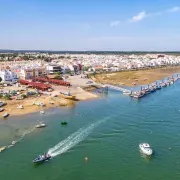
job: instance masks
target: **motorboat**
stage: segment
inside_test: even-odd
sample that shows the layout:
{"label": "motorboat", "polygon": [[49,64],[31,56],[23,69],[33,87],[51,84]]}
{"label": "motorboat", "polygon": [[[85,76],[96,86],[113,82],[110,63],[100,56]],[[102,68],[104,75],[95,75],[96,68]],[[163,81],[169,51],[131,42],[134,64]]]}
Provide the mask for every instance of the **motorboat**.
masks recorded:
{"label": "motorboat", "polygon": [[67,125],[69,123],[65,122],[61,122],[61,125]]}
{"label": "motorboat", "polygon": [[40,114],[44,114],[45,113],[42,109],[42,111],[40,111]]}
{"label": "motorboat", "polygon": [[4,151],[6,148],[6,146],[2,146],[4,147],[0,147],[0,152]]}
{"label": "motorboat", "polygon": [[4,113],[2,116],[5,118],[9,116],[9,113]]}
{"label": "motorboat", "polygon": [[49,160],[50,158],[51,160],[51,155],[47,153],[42,154],[44,155],[40,155],[32,161],[33,163],[37,164],[42,163]]}
{"label": "motorboat", "polygon": [[153,151],[149,144],[147,143],[142,143],[138,145],[140,146],[139,147],[142,153],[148,156],[151,156],[153,152]]}
{"label": "motorboat", "polygon": [[46,124],[42,123],[35,126],[37,128],[41,128],[46,127]]}
{"label": "motorboat", "polygon": [[123,91],[123,94],[126,95],[131,95],[133,93],[130,91]]}
{"label": "motorboat", "polygon": [[4,111],[4,108],[0,108],[0,112]]}
{"label": "motorboat", "polygon": [[18,142],[16,141],[14,141],[13,140],[12,145],[14,145]]}

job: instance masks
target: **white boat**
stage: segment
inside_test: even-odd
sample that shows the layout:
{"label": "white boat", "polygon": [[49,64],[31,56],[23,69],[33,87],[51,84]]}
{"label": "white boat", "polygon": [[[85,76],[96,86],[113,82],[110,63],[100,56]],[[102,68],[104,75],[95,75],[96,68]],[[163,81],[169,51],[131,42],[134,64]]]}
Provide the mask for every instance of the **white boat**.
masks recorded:
{"label": "white boat", "polygon": [[45,113],[42,109],[42,111],[40,111],[40,114],[44,114]]}
{"label": "white boat", "polygon": [[9,116],[9,113],[5,113],[2,115],[4,118]]}
{"label": "white boat", "polygon": [[14,141],[13,140],[12,145],[14,145],[18,142],[16,141]]}
{"label": "white boat", "polygon": [[37,128],[41,128],[46,127],[46,124],[42,123],[35,126]]}
{"label": "white boat", "polygon": [[18,105],[17,109],[18,108],[19,109],[23,109],[24,107],[22,105]]}
{"label": "white boat", "polygon": [[6,146],[2,146],[4,147],[0,147],[0,152],[4,151],[6,148]]}
{"label": "white boat", "polygon": [[153,152],[153,151],[149,144],[147,143],[142,143],[138,145],[140,146],[139,147],[142,153],[148,156],[151,156]]}
{"label": "white boat", "polygon": [[126,95],[131,95],[131,91],[123,91],[123,94]]}
{"label": "white boat", "polygon": [[4,108],[0,108],[0,112],[4,111]]}

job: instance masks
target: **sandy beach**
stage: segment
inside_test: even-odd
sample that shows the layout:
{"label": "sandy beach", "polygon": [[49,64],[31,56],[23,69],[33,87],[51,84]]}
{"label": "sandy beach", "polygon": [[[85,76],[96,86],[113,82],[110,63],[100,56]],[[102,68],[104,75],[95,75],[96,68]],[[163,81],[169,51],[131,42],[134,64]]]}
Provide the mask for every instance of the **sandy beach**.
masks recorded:
{"label": "sandy beach", "polygon": [[[4,108],[4,112],[0,112],[0,118],[6,112],[7,112],[11,115],[9,116],[23,115],[36,112],[50,108],[66,106],[71,106],[75,105],[76,101],[86,100],[99,97],[97,95],[90,92],[84,91],[82,88],[78,87],[76,88],[72,88],[71,90],[71,94],[76,96],[76,100],[72,100],[60,97],[60,96],[55,97],[46,95],[42,95],[39,97],[35,97],[27,98],[23,100],[9,100],[5,101],[8,104],[2,108]],[[41,102],[45,104],[46,105],[42,107],[37,105],[34,105],[34,103],[41,103]],[[19,109],[17,108],[20,103],[24,108],[25,109]],[[3,99],[0,99],[0,101],[4,101]],[[56,93],[55,91],[54,93]],[[52,103],[53,101],[53,105]]]}
{"label": "sandy beach", "polygon": [[180,71],[180,66],[176,66],[178,67],[169,67],[154,69],[143,70],[133,71],[128,71],[112,73],[102,74],[96,74],[96,77],[92,76],[92,79],[99,83],[117,85],[123,85],[133,87],[133,84],[135,81],[136,85],[144,85],[152,83],[158,80],[161,80],[176,73],[179,73]]}

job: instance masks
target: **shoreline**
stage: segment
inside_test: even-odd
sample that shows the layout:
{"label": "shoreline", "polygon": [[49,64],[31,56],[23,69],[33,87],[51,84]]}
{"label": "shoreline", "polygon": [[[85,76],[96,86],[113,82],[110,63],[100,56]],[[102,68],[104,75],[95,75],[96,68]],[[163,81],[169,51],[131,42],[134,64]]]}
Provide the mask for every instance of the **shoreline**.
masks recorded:
{"label": "shoreline", "polygon": [[[16,116],[20,116],[38,112],[46,110],[52,108],[57,108],[64,107],[75,106],[76,102],[81,101],[83,101],[98,98],[99,96],[90,92],[84,90],[80,88],[79,91],[80,92],[73,92],[72,94],[76,96],[76,99],[74,100],[63,98],[59,96],[55,97],[48,96],[46,95],[42,95],[39,97],[35,97],[27,98],[23,100],[6,100],[7,105],[3,106],[4,110],[3,112],[0,112],[0,120],[6,120],[6,118],[3,118],[2,115],[7,112],[8,113],[10,114],[10,117]],[[44,106],[40,106],[33,104],[35,103],[42,103],[46,105]],[[18,109],[17,107],[20,103],[23,107],[23,109]],[[0,101],[5,101],[2,99],[0,99]]]}

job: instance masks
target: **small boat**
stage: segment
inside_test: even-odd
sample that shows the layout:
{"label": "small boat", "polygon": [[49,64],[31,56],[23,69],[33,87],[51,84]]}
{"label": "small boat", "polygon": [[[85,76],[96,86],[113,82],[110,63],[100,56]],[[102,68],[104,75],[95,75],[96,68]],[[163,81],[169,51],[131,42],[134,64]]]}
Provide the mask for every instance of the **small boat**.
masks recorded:
{"label": "small boat", "polygon": [[9,116],[9,113],[4,113],[2,116],[5,118]]}
{"label": "small boat", "polygon": [[4,111],[4,108],[0,108],[0,112]]}
{"label": "small boat", "polygon": [[45,113],[42,109],[42,111],[40,111],[40,114],[44,114]]}
{"label": "small boat", "polygon": [[6,146],[2,146],[4,147],[0,147],[0,152],[4,151],[6,148]]}
{"label": "small boat", "polygon": [[35,126],[37,128],[41,128],[46,127],[46,124],[42,123]]}
{"label": "small boat", "polygon": [[18,108],[19,109],[23,109],[24,107],[22,105],[18,105],[17,109]]}
{"label": "small boat", "polygon": [[69,123],[65,122],[61,122],[61,125],[67,125]]}
{"label": "small boat", "polygon": [[18,142],[16,141],[14,141],[13,140],[12,145],[14,145]]}
{"label": "small boat", "polygon": [[126,95],[131,95],[133,93],[130,91],[123,91],[123,94]]}
{"label": "small boat", "polygon": [[140,146],[139,147],[142,153],[148,156],[151,156],[153,152],[153,151],[149,144],[147,143],[142,143],[138,145]]}
{"label": "small boat", "polygon": [[33,163],[38,164],[42,163],[50,159],[51,159],[51,155],[50,155],[46,153],[42,155],[40,155],[32,161]]}
{"label": "small boat", "polygon": [[160,90],[162,87],[160,85],[155,88],[158,90]]}

